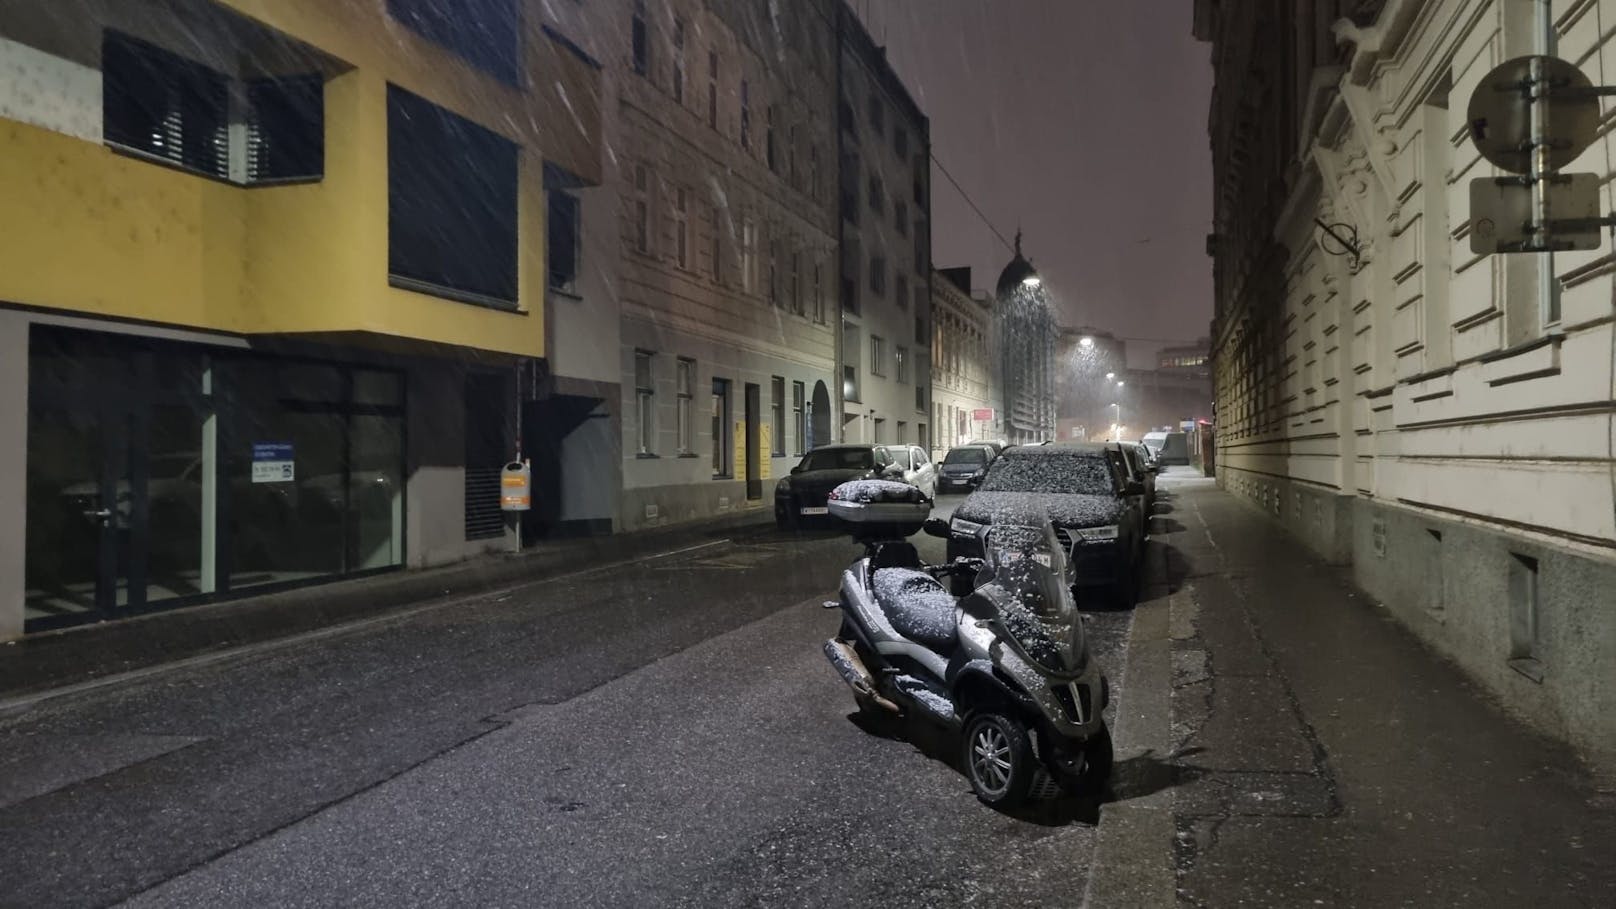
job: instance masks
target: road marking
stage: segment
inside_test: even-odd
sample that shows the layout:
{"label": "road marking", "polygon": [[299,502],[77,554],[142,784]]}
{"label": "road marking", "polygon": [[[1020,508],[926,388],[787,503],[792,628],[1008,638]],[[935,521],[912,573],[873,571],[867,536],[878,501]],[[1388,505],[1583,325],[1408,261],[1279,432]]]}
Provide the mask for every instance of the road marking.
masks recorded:
{"label": "road marking", "polygon": [[113,685],[137,681],[184,669],[206,666],[234,659],[251,657],[307,643],[361,631],[474,600],[507,596],[516,590],[537,584],[564,581],[596,573],[658,560],[731,543],[731,539],[726,538],[681,548],[580,569],[443,600],[437,600],[367,618],[320,628],[290,636],[254,643],[106,676],[68,685],[0,700],[0,714],[17,713],[42,702],[86,692]]}

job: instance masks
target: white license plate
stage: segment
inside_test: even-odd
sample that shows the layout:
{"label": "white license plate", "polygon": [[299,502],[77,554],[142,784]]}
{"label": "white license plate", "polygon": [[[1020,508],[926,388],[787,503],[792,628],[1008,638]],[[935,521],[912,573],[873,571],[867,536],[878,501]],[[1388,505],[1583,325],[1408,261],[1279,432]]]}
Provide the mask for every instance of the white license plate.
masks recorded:
{"label": "white license plate", "polygon": [[828,515],[828,507],[805,507],[800,509],[800,515],[811,516]]}

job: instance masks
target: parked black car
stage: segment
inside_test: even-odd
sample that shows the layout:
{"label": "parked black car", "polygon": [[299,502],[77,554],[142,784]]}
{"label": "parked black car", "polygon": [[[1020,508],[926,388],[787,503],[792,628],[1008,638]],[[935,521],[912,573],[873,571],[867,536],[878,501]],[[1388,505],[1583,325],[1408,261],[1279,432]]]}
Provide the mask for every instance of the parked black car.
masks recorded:
{"label": "parked black car", "polygon": [[777,526],[783,529],[817,520],[832,523],[827,516],[827,501],[829,494],[836,486],[852,480],[877,478],[908,482],[904,463],[900,464],[885,445],[867,444],[837,444],[817,448],[807,454],[776,487],[774,509]]}
{"label": "parked black car", "polygon": [[[1009,448],[991,465],[979,489],[958,506],[951,519],[947,554],[950,560],[965,556],[981,558],[976,531],[983,525],[1030,512],[1047,514],[1061,542],[1070,548],[1074,589],[1107,585],[1120,605],[1132,605],[1136,592],[1136,576],[1142,550],[1145,521],[1142,504],[1144,487],[1130,478],[1122,452],[1114,443],[1058,443]],[[968,593],[969,579],[955,578],[956,594]]]}
{"label": "parked black car", "polygon": [[950,450],[941,462],[937,485],[939,493],[973,490],[979,486],[988,468],[997,457],[997,452],[991,445],[973,445],[956,446]]}

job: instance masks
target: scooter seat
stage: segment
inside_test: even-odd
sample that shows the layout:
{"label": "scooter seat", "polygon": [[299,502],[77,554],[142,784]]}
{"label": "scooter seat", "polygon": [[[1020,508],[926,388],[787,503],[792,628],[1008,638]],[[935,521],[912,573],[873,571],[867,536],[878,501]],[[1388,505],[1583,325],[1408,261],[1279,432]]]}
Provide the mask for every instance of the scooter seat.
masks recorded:
{"label": "scooter seat", "polygon": [[952,650],[956,642],[958,618],[956,599],[934,578],[926,572],[908,568],[881,568],[874,571],[873,586],[877,601],[894,629],[903,636],[933,650],[946,654]]}

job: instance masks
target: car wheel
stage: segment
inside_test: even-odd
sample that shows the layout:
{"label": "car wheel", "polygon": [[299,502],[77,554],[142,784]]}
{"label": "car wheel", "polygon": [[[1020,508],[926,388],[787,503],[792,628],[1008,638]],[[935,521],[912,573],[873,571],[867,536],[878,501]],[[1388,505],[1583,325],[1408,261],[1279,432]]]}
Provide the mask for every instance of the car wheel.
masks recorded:
{"label": "car wheel", "polygon": [[996,808],[1012,808],[1024,802],[1037,767],[1025,728],[1015,719],[1000,713],[982,712],[974,715],[967,724],[964,738],[963,761],[966,773],[977,796],[983,803]]}

